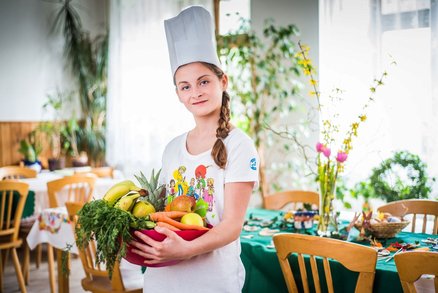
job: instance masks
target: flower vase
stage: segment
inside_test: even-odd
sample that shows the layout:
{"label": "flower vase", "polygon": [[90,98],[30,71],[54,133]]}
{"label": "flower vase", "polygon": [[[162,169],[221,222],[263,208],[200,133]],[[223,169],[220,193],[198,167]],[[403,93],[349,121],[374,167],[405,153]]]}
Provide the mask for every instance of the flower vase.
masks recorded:
{"label": "flower vase", "polygon": [[337,233],[338,231],[337,219],[337,215],[335,211],[333,209],[333,203],[331,199],[326,205],[325,208],[321,207],[319,214],[318,230],[317,232],[319,236],[330,237],[334,232]]}
{"label": "flower vase", "polygon": [[319,236],[330,237],[334,234],[338,234],[337,214],[333,207],[333,203],[335,191],[334,184],[333,189],[329,192],[321,193],[318,228],[317,232]]}

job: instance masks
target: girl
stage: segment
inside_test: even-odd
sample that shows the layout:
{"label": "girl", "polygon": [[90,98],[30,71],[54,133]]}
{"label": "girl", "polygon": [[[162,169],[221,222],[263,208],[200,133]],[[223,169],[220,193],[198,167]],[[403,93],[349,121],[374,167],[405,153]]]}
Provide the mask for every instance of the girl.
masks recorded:
{"label": "girl", "polygon": [[[162,227],[155,227],[156,231],[168,236],[163,242],[157,242],[141,233],[135,232],[137,237],[143,240],[145,244],[138,242],[130,243],[135,247],[134,252],[148,259],[146,265],[159,263],[170,260],[184,260],[175,265],[164,267],[146,269],[144,280],[144,292],[241,292],[244,282],[245,271],[240,258],[240,245],[239,238],[251,193],[258,181],[257,160],[257,154],[252,140],[240,130],[230,124],[229,96],[226,91],[228,84],[228,78],[220,68],[213,40],[210,14],[203,7],[190,7],[165,24],[177,96],[194,118],[195,128],[175,138],[167,145],[163,155],[161,179],[164,183],[169,183],[172,178],[172,172],[179,166],[185,166],[188,177],[195,177],[195,171],[201,164],[208,167],[206,177],[214,179],[214,204],[211,211],[207,213],[206,220],[214,227],[200,237],[191,241],[186,241],[170,230]],[[186,37],[186,45],[191,46],[197,42],[201,44],[199,54],[195,54],[196,50],[172,52],[174,43],[181,42],[181,33]],[[207,24],[209,37],[199,40],[206,34]],[[177,54],[179,58],[172,58],[173,54]],[[175,41],[175,34],[179,39]],[[181,58],[182,53],[186,58]]]}

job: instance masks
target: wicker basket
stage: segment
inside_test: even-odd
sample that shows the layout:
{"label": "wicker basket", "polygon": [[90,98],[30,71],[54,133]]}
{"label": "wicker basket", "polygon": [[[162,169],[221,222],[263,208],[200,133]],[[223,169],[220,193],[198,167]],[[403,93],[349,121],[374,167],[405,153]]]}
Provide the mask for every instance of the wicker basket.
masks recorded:
{"label": "wicker basket", "polygon": [[[408,225],[409,225],[410,221],[403,221],[401,222],[381,222],[372,224],[369,228],[365,229],[374,237],[379,238],[391,238],[395,237],[397,233],[398,233],[402,230]],[[355,227],[360,230],[362,227],[362,223],[357,223],[356,222]]]}

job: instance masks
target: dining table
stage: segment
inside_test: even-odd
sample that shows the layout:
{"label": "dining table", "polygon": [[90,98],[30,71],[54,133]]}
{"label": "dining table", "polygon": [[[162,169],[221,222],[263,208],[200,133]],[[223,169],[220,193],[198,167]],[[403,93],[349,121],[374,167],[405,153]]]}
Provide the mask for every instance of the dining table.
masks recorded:
{"label": "dining table", "polygon": [[[315,226],[309,229],[297,229],[285,222],[284,217],[285,212],[281,211],[252,208],[247,210],[245,226],[241,233],[240,239],[241,243],[241,259],[247,272],[242,292],[254,293],[271,292],[287,292],[287,288],[272,240],[273,235],[277,233],[302,233],[315,235]],[[398,292],[403,292],[395,263],[393,258],[377,259],[373,292]],[[331,260],[330,264],[335,292],[354,292],[358,273],[352,272],[346,269],[338,262]],[[393,238],[377,240],[386,248],[393,243],[411,243],[427,249],[432,246],[424,241],[431,238],[436,240],[438,235],[404,232],[400,232]],[[294,255],[289,258],[295,280],[300,279],[297,259]],[[421,286],[428,288],[433,285],[433,279],[427,280],[421,280]],[[362,245],[370,246],[370,241],[352,241]],[[321,280],[326,278],[322,275],[322,265],[319,269]],[[297,281],[297,286],[303,286]],[[308,276],[312,275],[309,270]],[[310,287],[314,285],[309,282]],[[325,288],[321,289],[326,292]]]}
{"label": "dining table", "polygon": [[[75,174],[75,172],[85,172],[88,167],[77,167],[75,168],[69,168],[52,171],[44,170],[37,174],[37,177],[33,178],[23,178],[19,180],[28,184],[29,184],[29,190],[30,200],[28,200],[25,215],[36,215],[46,208],[49,208],[47,189],[47,182]],[[114,178],[97,178],[94,188],[94,192],[93,197],[98,198],[102,197],[109,188],[116,183],[122,181],[124,178],[122,173],[116,170]]]}
{"label": "dining table", "polygon": [[[241,249],[241,259],[244,265],[246,273],[245,282],[242,292],[254,293],[275,292],[288,292],[284,279],[272,240],[274,233],[304,233],[309,234],[316,233],[311,229],[296,229],[288,225],[284,225],[284,212],[257,208],[251,208],[247,210],[245,226],[240,235]],[[38,243],[49,243],[57,249],[58,257],[65,260],[67,255],[62,256],[63,251],[76,254],[77,248],[75,243],[73,230],[69,221],[65,206],[56,208],[47,208],[41,211],[27,238],[30,247],[34,248]],[[382,260],[377,261],[373,292],[403,292],[395,264],[393,258],[388,261]],[[354,292],[355,281],[357,277],[357,273],[349,271],[336,261],[330,261],[335,292]],[[379,240],[384,247],[388,246],[392,243],[419,243],[424,247],[429,247],[422,240],[431,239],[438,239],[438,235],[404,232],[400,232],[393,238]],[[59,292],[69,292],[69,281],[68,274],[58,273],[58,279]],[[426,280],[425,288],[427,289],[433,286],[433,280]],[[292,267],[299,268],[296,259],[290,259]],[[369,246],[369,241],[357,241],[358,244]],[[62,273],[62,262],[58,262],[58,271]],[[297,268],[292,271],[297,272]],[[134,271],[138,273],[139,269]],[[299,279],[298,275],[294,276]]]}

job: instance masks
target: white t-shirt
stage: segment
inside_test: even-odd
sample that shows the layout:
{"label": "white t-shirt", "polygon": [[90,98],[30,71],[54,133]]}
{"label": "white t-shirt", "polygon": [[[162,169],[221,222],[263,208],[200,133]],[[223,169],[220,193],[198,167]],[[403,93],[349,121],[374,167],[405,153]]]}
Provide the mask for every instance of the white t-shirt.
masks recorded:
{"label": "white t-shirt", "polygon": [[[191,155],[187,150],[186,146],[187,132],[177,137],[168,144],[163,155],[161,175],[160,179],[162,183],[166,184],[167,196],[175,197],[181,195],[193,196],[198,200],[202,199],[208,203],[209,207],[206,217],[208,223],[214,226],[220,222],[223,214],[224,204],[224,184],[232,182],[255,182],[255,189],[258,184],[258,156],[252,140],[243,132],[235,127],[224,141],[228,155],[226,169],[220,169],[214,162],[210,150],[198,155]],[[188,292],[192,293],[201,292],[241,292],[244,282],[245,274],[243,265],[240,259],[240,241],[237,240],[223,247],[209,253],[200,255],[172,266],[146,269],[144,280],[144,292]]]}

